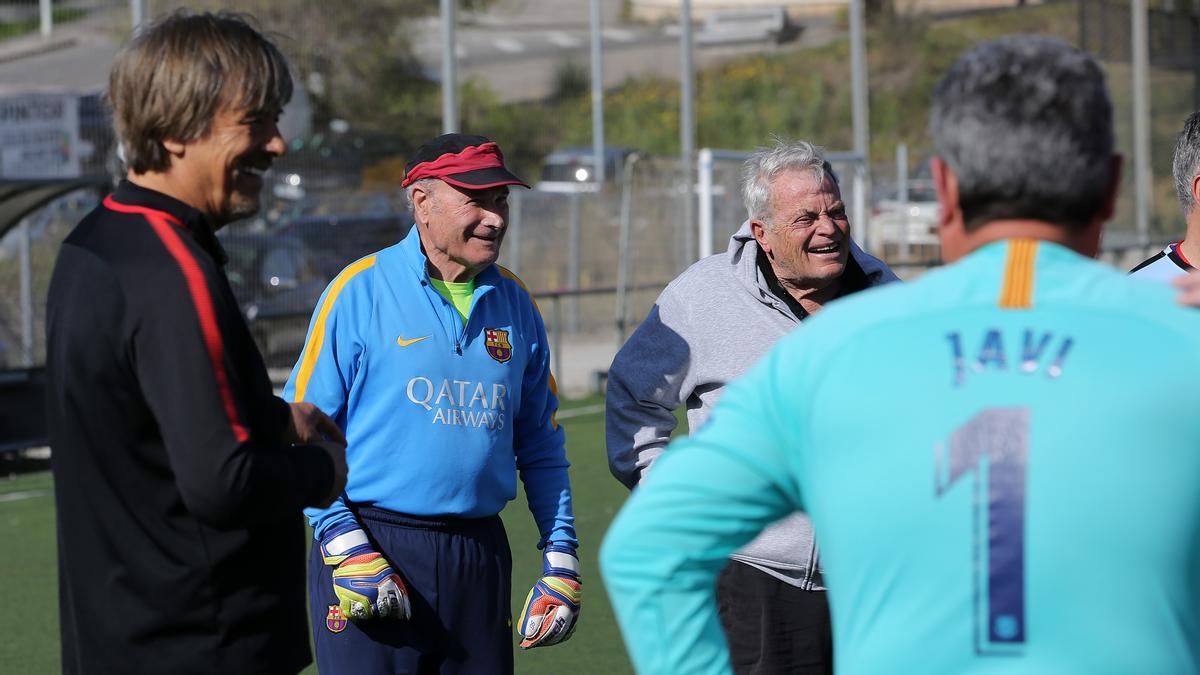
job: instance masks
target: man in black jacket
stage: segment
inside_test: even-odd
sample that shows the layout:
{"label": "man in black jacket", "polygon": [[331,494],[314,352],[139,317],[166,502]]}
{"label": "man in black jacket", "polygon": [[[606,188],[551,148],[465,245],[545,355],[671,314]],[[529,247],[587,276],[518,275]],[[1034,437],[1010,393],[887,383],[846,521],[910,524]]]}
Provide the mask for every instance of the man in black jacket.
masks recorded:
{"label": "man in black jacket", "polygon": [[274,395],[263,362],[241,317],[222,267],[226,259],[213,231],[257,210],[262,174],[285,149],[276,122],[293,86],[280,51],[238,16],[176,12],[138,34],[115,60],[109,93],[128,168],[127,179],[74,229],[61,248],[48,297],[48,401],[57,503],[63,671],[69,673],[295,673],[310,663],[305,612],[303,507],[328,505],[345,485],[344,436],[334,423],[311,405],[289,405]]}

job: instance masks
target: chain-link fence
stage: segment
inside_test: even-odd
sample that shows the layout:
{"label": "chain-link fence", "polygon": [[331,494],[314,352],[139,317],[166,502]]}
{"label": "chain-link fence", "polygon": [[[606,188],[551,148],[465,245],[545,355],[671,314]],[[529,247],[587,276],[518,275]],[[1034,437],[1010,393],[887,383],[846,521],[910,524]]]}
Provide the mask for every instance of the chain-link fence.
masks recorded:
{"label": "chain-link fence", "polygon": [[[221,235],[230,254],[229,276],[269,363],[282,367],[294,362],[318,293],[345,263],[398,240],[412,224],[398,183],[411,148],[400,147],[386,134],[351,130],[337,119],[316,125],[321,103],[307,93],[337,86],[319,65],[341,63],[329,40],[322,40],[320,2],[291,13],[283,5],[206,2],[200,6],[255,10],[264,29],[278,33],[297,70],[297,94],[282,123],[290,148],[268,177],[259,217],[229,227]],[[687,181],[679,159],[642,153],[625,155],[602,186],[581,183],[563,190],[514,191],[510,227],[501,260],[536,293],[565,365],[588,364],[584,370],[602,369],[620,342],[646,314],[662,286],[695,260],[707,239],[718,253],[745,215],[736,178],[742,161],[735,155],[718,157],[712,164],[709,233],[683,221]],[[38,0],[0,1],[0,71],[36,61],[21,54],[84,54],[66,67],[41,69],[36,87],[14,88],[0,76],[0,181],[21,177],[18,169],[40,161],[58,168],[51,176],[118,175],[119,165],[101,90],[112,56],[131,31],[133,8],[145,5],[148,18],[180,4],[166,1],[73,0],[51,3],[51,36],[43,36]],[[1183,226],[1170,181],[1172,144],[1183,120],[1197,105],[1200,56],[1195,1],[1150,3],[1151,166],[1154,174],[1150,231],[1154,242],[1182,236]],[[91,197],[74,196],[55,202],[0,239],[0,368],[41,364],[45,284],[60,238],[88,207]],[[1039,12],[1039,30],[1085,47],[1105,64],[1116,110],[1119,149],[1131,163],[1133,139],[1129,3],[1118,0],[1071,0],[1012,12]],[[911,149],[910,203],[893,205],[897,171],[891,147],[873,144],[871,194],[863,194],[864,214],[853,213],[857,236],[891,261],[898,261],[903,241],[913,256],[931,262],[939,255],[925,219],[932,217],[919,197],[920,165],[929,152],[917,142]],[[1135,241],[1132,170],[1126,170],[1117,214],[1105,242],[1123,246]],[[860,163],[838,166],[847,203]],[[887,92],[888,78],[872,76],[872,96]],[[22,257],[27,249],[30,274],[22,287]],[[890,209],[917,215],[889,222]],[[768,143],[769,138],[744,138],[746,148]],[[354,77],[353,69],[330,66],[339,76]],[[373,20],[365,11],[356,17],[364,26]],[[579,387],[587,373],[565,383]],[[82,78],[89,66],[102,73]]]}
{"label": "chain-link fence", "polygon": [[[1184,225],[1171,178],[1174,143],[1186,117],[1200,106],[1200,31],[1197,26],[1200,4],[1189,0],[1147,2],[1149,74],[1149,163],[1153,177],[1149,197],[1150,208],[1148,228],[1151,241],[1182,238]],[[1064,36],[1096,57],[1105,67],[1114,105],[1118,149],[1126,159],[1117,214],[1105,231],[1108,246],[1125,246],[1136,242],[1135,142],[1133,50],[1131,7],[1129,2],[1114,0],[1087,0],[1068,3],[1074,11],[1075,33]]]}

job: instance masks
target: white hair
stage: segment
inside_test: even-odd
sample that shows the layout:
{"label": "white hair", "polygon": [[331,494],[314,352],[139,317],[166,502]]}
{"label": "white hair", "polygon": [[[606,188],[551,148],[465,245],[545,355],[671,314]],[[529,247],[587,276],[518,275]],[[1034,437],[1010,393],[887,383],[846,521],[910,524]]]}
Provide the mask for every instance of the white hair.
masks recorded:
{"label": "white hair", "polygon": [[823,148],[804,140],[787,140],[775,137],[773,146],[760,148],[753,152],[743,165],[741,181],[743,200],[750,219],[770,221],[770,207],[771,185],[776,177],[785,171],[809,171],[818,181],[828,176],[836,186],[839,180],[825,157]]}
{"label": "white hair", "polygon": [[414,211],[413,197],[413,193],[416,187],[420,186],[425,189],[427,193],[431,191],[432,185],[436,182],[440,182],[440,179],[431,177],[417,180],[410,184],[406,189],[406,194],[409,211]]}

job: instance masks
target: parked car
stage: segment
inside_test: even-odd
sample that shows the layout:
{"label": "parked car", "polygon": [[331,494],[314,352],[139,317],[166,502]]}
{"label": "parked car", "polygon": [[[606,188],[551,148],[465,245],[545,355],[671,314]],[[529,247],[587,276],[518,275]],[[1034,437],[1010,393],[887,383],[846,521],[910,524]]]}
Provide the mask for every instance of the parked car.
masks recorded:
{"label": "parked car", "polygon": [[331,276],[323,273],[312,250],[296,237],[274,234],[222,234],[220,238],[229,258],[226,270],[232,289],[254,338],[268,365],[274,367],[287,367],[294,363],[303,346],[310,316]]}
{"label": "parked car", "polygon": [[910,248],[910,253],[931,253],[940,246],[937,230],[940,207],[927,162],[923,162],[909,179],[907,199],[902,201],[897,194],[878,201],[871,218],[871,225],[880,238],[881,245],[885,247],[885,255],[906,245]]}
{"label": "parked car", "polygon": [[413,222],[411,213],[401,212],[382,215],[333,215],[307,216],[290,221],[276,230],[278,234],[299,239],[312,251],[322,274],[331,280],[347,265],[355,260],[396,243],[408,234]]}
{"label": "parked car", "polygon": [[[597,192],[599,187],[596,177],[594,150],[591,146],[576,146],[558,150],[547,156],[543,163],[541,179],[535,186],[537,190],[549,192]],[[632,148],[608,146],[604,151],[605,178],[608,183],[617,181],[623,169],[626,157],[635,152]]]}

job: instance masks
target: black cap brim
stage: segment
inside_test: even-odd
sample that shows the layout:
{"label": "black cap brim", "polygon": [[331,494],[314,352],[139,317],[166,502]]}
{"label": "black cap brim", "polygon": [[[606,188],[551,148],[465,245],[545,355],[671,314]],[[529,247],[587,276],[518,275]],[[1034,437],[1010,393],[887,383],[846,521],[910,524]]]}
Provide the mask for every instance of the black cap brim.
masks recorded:
{"label": "black cap brim", "polygon": [[529,185],[503,167],[492,167],[490,168],[478,169],[446,176],[439,176],[440,179],[449,184],[468,189],[483,189],[505,185],[519,185],[531,190]]}

